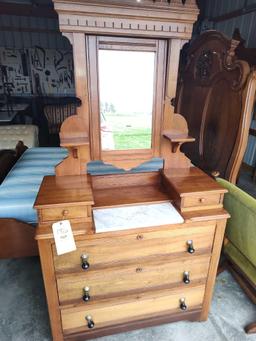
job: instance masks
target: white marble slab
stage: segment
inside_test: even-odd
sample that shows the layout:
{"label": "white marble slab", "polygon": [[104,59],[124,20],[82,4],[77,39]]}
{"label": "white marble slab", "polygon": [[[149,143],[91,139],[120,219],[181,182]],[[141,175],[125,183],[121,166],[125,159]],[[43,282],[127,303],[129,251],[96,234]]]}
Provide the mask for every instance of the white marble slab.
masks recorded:
{"label": "white marble slab", "polygon": [[137,205],[126,206],[111,208],[107,208],[93,209],[93,214],[95,226],[96,233],[108,232],[113,231],[123,230],[136,228],[157,226],[162,225],[183,223],[185,221],[170,202],[166,202],[164,203],[149,204]]}

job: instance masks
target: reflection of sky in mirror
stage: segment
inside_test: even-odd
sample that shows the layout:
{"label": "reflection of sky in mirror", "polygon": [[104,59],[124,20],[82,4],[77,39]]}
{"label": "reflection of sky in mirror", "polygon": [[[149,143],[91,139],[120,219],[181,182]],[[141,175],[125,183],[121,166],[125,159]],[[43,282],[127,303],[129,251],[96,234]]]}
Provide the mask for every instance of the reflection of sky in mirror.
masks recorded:
{"label": "reflection of sky in mirror", "polygon": [[155,52],[126,51],[100,50],[99,55],[100,101],[114,104],[116,111],[127,112],[135,112],[152,113],[153,99],[154,63]]}

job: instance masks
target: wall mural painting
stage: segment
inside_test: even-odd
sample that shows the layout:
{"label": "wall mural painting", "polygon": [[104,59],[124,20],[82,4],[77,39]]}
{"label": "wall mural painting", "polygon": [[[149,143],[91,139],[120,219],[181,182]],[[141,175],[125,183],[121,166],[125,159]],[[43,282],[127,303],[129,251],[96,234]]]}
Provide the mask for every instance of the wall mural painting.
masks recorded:
{"label": "wall mural painting", "polygon": [[57,50],[45,49],[40,47],[36,47],[29,50],[30,61],[31,69],[31,73],[33,88],[35,94],[50,94],[55,95],[62,94],[73,95],[75,94],[74,85],[73,60],[72,51],[61,50]]}
{"label": "wall mural painting", "polygon": [[40,47],[34,47],[34,48],[23,50],[3,48],[0,48],[0,93],[10,93],[13,95],[28,95],[32,94],[39,95],[74,95],[75,93],[73,63],[72,51],[68,50],[45,49]]}
{"label": "wall mural painting", "polygon": [[27,60],[27,55],[25,50],[20,50],[8,48],[4,48],[0,47],[0,93],[5,93],[21,95],[24,94],[24,95],[31,94],[31,82],[30,80]]}

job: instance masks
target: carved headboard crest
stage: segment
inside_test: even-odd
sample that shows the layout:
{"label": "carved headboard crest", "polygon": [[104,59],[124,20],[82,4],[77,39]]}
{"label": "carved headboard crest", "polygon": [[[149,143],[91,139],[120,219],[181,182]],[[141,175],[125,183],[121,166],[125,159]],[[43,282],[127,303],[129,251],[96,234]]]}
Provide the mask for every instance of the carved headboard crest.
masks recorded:
{"label": "carved headboard crest", "polygon": [[213,53],[215,53],[211,50],[206,50],[208,51],[203,51],[199,57],[196,63],[196,77],[202,79],[200,80],[205,80],[210,78],[212,65],[213,63]]}
{"label": "carved headboard crest", "polygon": [[220,33],[216,31],[210,31],[201,35],[191,46],[187,51],[188,57],[183,71],[187,78],[189,73],[192,80],[203,86],[208,86],[218,74],[223,73],[233,90],[238,90],[243,87],[248,75],[249,69],[248,64],[240,60],[238,62],[235,51],[240,42],[234,39],[229,40]]}

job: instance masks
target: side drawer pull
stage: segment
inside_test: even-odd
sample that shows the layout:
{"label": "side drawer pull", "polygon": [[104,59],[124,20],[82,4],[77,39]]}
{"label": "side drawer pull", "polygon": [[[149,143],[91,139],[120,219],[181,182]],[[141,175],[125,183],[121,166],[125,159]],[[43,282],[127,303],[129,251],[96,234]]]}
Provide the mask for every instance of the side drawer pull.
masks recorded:
{"label": "side drawer pull", "polygon": [[83,297],[83,301],[88,302],[90,299],[90,292],[89,294],[90,288],[87,286],[83,288],[83,293],[84,293]]}
{"label": "side drawer pull", "polygon": [[64,217],[68,216],[69,212],[68,210],[63,210],[62,213],[63,217]]}
{"label": "side drawer pull", "polygon": [[185,300],[185,298],[181,298],[180,301],[180,309],[183,311],[187,310],[187,306]]}
{"label": "side drawer pull", "polygon": [[183,274],[183,281],[185,284],[189,284],[190,283],[189,272],[187,271],[186,270]]}
{"label": "side drawer pull", "polygon": [[83,270],[88,270],[90,266],[90,265],[88,261],[89,256],[86,254],[82,254],[81,257],[82,264],[81,265]]}
{"label": "side drawer pull", "polygon": [[88,328],[90,329],[94,328],[95,325],[93,321],[91,316],[89,315],[88,315],[84,318],[86,319]]}
{"label": "side drawer pull", "polygon": [[188,249],[187,247],[187,252],[191,254],[195,253],[195,250],[193,244],[193,240],[188,240],[187,243]]}

